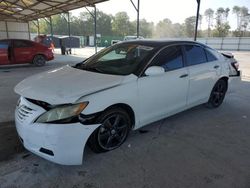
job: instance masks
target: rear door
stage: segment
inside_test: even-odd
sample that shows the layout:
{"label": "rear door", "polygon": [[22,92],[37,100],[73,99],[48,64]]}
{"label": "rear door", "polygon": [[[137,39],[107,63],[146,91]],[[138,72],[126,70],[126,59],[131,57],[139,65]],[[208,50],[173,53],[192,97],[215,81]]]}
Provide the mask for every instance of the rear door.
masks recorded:
{"label": "rear door", "polygon": [[33,56],[33,50],[35,50],[31,47],[33,47],[33,43],[31,41],[25,40],[14,40],[13,42],[13,46],[14,56],[15,62],[14,63],[18,64],[23,63],[27,63],[32,62]]}
{"label": "rear door", "polygon": [[10,51],[10,41],[8,40],[1,40],[0,43],[0,65],[5,65],[10,63],[11,54]]}
{"label": "rear door", "polygon": [[188,44],[189,45],[184,45],[185,56],[186,62],[188,68],[189,76],[189,87],[187,104],[188,106],[192,106],[207,102],[208,99],[210,95],[211,91],[217,80],[218,80],[221,73],[221,66],[220,61],[201,46]]}

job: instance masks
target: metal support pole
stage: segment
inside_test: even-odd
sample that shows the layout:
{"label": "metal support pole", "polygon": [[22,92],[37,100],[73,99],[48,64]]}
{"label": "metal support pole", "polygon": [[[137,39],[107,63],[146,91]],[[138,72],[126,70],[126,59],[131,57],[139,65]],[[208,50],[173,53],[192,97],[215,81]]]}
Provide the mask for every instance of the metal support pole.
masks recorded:
{"label": "metal support pole", "polygon": [[53,29],[52,20],[51,16],[49,17],[50,21],[50,26],[51,32],[51,36],[53,36]]}
{"label": "metal support pole", "polygon": [[40,35],[40,31],[39,20],[37,20],[37,27],[38,35]]}
{"label": "metal support pole", "polygon": [[69,48],[71,48],[71,37],[70,39],[71,34],[70,21],[70,16],[69,12],[67,13],[68,17],[68,21],[67,19],[68,23],[68,28],[69,42]]}
{"label": "metal support pole", "polygon": [[31,40],[30,29],[30,25],[28,20],[28,30],[29,36],[29,40]]}
{"label": "metal support pole", "polygon": [[94,6],[94,41],[95,49],[95,53],[97,53],[97,41],[96,36],[97,38],[97,19],[96,6]]}
{"label": "metal support pole", "polygon": [[97,53],[97,38],[96,40],[97,32],[97,26],[96,28],[97,24],[97,16],[96,7],[97,6],[93,5],[94,9],[94,15],[86,6],[85,8],[90,14],[93,18],[94,20],[94,39],[95,53]]}
{"label": "metal support pole", "polygon": [[196,21],[195,30],[194,41],[198,40],[197,39],[198,26],[199,16],[200,4],[200,0],[196,0],[197,2],[197,8]]}
{"label": "metal support pole", "polygon": [[140,0],[138,0],[137,13],[137,38],[139,38],[139,20],[140,6]]}
{"label": "metal support pole", "polygon": [[9,37],[8,26],[7,21],[5,21],[5,25],[6,29],[7,39],[9,39]]}
{"label": "metal support pole", "polygon": [[137,4],[137,8],[135,5],[133,1],[134,0],[130,0],[137,13],[137,37],[138,39],[140,34],[139,27],[140,21],[139,21],[140,7],[140,0],[138,0]]}

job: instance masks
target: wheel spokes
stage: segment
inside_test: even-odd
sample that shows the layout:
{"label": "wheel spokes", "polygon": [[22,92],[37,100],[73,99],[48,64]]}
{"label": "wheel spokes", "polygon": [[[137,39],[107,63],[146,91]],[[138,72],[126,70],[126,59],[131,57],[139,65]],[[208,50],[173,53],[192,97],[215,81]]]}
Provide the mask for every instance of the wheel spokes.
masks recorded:
{"label": "wheel spokes", "polygon": [[112,134],[108,139],[106,143],[106,148],[110,148],[110,146],[114,138],[114,136]]}
{"label": "wheel spokes", "polygon": [[119,115],[118,115],[115,117],[115,121],[113,125],[115,128],[117,127],[121,120],[121,116]]}
{"label": "wheel spokes", "polygon": [[118,114],[114,114],[106,119],[103,123],[103,124],[99,131],[99,138],[98,136],[99,143],[102,147],[108,150],[114,149],[120,145],[126,137],[128,129],[128,125],[126,120],[122,115]]}
{"label": "wheel spokes", "polygon": [[214,104],[218,105],[223,99],[225,94],[225,88],[223,84],[218,84],[215,89],[213,93],[213,100]]}
{"label": "wheel spokes", "polygon": [[110,131],[106,131],[106,132],[100,134],[100,140],[105,140],[109,138],[111,136]]}

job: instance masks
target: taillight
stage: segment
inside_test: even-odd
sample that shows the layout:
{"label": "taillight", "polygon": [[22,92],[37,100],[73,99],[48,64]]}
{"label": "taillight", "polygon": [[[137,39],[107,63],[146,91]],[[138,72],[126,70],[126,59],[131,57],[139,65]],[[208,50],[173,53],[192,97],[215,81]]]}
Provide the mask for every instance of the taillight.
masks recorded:
{"label": "taillight", "polygon": [[236,60],[235,62],[232,62],[231,64],[235,69],[236,70],[240,69],[239,68],[239,64]]}

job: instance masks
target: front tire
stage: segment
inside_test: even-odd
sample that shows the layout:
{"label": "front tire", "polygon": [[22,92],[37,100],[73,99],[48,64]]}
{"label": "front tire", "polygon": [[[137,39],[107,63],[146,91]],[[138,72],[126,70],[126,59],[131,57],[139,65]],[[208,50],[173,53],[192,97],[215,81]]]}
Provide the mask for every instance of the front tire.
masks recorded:
{"label": "front tire", "polygon": [[117,148],[124,143],[129,133],[131,126],[131,120],[127,112],[120,108],[116,108],[105,111],[100,116],[97,121],[97,123],[102,123],[102,124],[98,129],[93,132],[88,141],[89,146],[94,152],[98,153],[105,152],[116,149]]}
{"label": "front tire", "polygon": [[211,108],[215,108],[219,107],[222,103],[225,97],[225,95],[227,91],[227,81],[226,81],[222,79],[221,79],[219,80],[218,80],[214,86],[210,95],[209,101],[207,103],[207,107]]}
{"label": "front tire", "polygon": [[32,63],[36,66],[44,66],[46,62],[46,60],[44,56],[42,55],[37,55],[33,58],[33,62]]}

